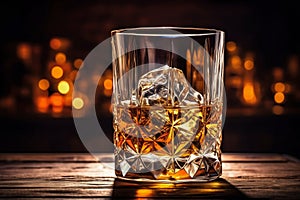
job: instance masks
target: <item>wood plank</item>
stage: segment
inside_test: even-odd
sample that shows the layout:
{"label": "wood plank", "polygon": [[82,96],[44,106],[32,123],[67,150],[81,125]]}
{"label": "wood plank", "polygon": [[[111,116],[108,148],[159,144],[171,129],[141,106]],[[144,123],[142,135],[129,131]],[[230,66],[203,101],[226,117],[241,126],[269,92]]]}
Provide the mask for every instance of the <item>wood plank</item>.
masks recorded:
{"label": "wood plank", "polygon": [[25,154],[1,154],[0,171],[0,197],[3,198],[70,198],[119,198],[130,197],[177,198],[181,197],[190,199],[195,198],[202,199],[221,198],[235,198],[242,199],[248,197],[252,198],[297,199],[300,197],[300,163],[282,155],[250,154],[224,154],[225,158],[223,165],[223,174],[219,180],[206,183],[183,183],[179,184],[145,183],[124,181],[116,179],[113,168],[108,165],[112,156],[108,154],[102,156],[106,162],[96,162],[94,158],[89,155],[83,154]]}
{"label": "wood plank", "polygon": [[296,162],[300,162],[297,158],[287,155],[284,154],[268,153],[228,153],[223,153],[222,156],[222,161],[225,162],[285,162],[289,161]]}
{"label": "wood plank", "polygon": [[[98,153],[93,154],[87,153],[0,153],[0,162],[15,162],[19,161],[26,162],[96,162],[100,161],[109,162],[113,161],[113,153]],[[225,162],[285,162],[287,161],[300,162],[297,158],[288,155],[271,153],[246,153],[248,154],[242,153],[222,153],[222,161]]]}
{"label": "wood plank", "polygon": [[[5,162],[3,161],[12,162],[20,161],[25,162],[98,162],[98,161],[94,155],[87,153],[36,153],[1,153],[0,156],[0,162]],[[106,157],[106,155],[110,157],[113,155],[109,154],[101,154],[102,157]]]}

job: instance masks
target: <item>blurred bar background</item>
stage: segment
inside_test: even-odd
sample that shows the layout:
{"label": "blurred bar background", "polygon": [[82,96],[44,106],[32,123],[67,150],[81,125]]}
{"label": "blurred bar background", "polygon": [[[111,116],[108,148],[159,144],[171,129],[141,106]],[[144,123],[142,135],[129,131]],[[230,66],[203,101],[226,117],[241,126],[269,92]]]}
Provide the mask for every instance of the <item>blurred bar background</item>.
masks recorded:
{"label": "blurred bar background", "polygon": [[[90,100],[82,98],[72,99],[73,83],[77,72],[88,53],[98,44],[109,37],[111,29],[145,26],[184,26],[214,28],[224,30],[226,34],[225,69],[225,85],[227,97],[227,112],[223,135],[223,152],[266,152],[286,153],[300,157],[300,147],[298,143],[300,104],[300,37],[297,31],[299,27],[299,6],[284,2],[240,1],[236,0],[224,1],[219,0],[203,1],[190,0],[142,1],[132,0],[126,1],[98,1],[94,0],[80,1],[13,1],[1,3],[1,17],[0,80],[0,106],[1,128],[0,152],[82,152],[86,151],[78,136],[73,122],[71,108],[79,109]],[[112,119],[110,101],[112,90],[112,70],[108,68],[98,84],[97,104],[96,108],[99,113],[99,121],[107,135],[112,135]]]}

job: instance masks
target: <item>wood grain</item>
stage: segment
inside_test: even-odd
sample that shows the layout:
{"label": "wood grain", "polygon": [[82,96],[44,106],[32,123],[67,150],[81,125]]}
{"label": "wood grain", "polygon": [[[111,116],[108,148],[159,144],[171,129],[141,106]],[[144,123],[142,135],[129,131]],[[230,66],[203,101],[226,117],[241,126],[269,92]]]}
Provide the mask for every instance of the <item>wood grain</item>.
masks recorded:
{"label": "wood grain", "polygon": [[59,154],[0,154],[0,198],[32,198],[97,199],[102,198],[115,199],[124,198],[135,199],[143,197],[160,199],[164,198],[189,199],[243,199],[254,198],[277,199],[300,199],[300,161],[287,155],[275,154],[249,154],[223,153],[222,157],[223,161],[223,173],[220,179],[211,182],[203,183],[182,183],[178,184],[164,183],[140,183],[120,180],[115,177],[114,170],[110,167],[113,160],[112,154],[99,154],[94,156],[89,154]]}

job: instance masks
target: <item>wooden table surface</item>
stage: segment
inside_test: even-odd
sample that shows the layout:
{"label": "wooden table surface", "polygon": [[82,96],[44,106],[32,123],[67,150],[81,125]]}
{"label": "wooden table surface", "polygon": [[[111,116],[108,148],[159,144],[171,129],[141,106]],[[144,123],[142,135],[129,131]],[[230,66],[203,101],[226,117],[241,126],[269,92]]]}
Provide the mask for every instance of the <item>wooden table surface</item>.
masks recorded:
{"label": "wooden table surface", "polygon": [[96,157],[89,154],[63,153],[57,154],[0,154],[0,197],[6,199],[35,198],[90,199],[118,199],[122,198],[135,199],[140,199],[144,197],[148,199],[246,199],[256,198],[271,199],[300,199],[300,161],[288,155],[274,154],[261,154],[223,153],[222,157],[223,163],[223,173],[220,179],[211,182],[203,183],[182,183],[178,184],[160,183],[140,183],[123,181],[115,178],[114,171],[109,165],[113,160],[112,154],[100,154]]}

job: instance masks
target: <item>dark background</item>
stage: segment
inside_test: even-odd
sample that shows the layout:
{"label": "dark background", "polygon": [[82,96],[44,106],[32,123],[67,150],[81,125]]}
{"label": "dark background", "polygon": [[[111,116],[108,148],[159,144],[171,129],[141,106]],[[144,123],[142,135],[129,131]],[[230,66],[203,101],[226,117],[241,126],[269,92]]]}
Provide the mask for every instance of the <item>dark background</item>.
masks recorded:
{"label": "dark background", "polygon": [[[225,31],[227,41],[233,41],[239,46],[239,54],[242,58],[248,51],[255,54],[255,80],[259,82],[261,87],[261,101],[255,106],[245,105],[237,100],[230,88],[226,87],[228,99],[228,107],[226,119],[223,131],[223,152],[268,152],[285,153],[300,157],[300,148],[297,141],[299,130],[298,126],[299,120],[299,69],[293,81],[289,80],[286,72],[288,65],[289,58],[293,56],[299,59],[300,54],[299,25],[299,15],[298,6],[290,2],[284,1],[274,2],[229,0],[195,1],[136,1],[98,1],[94,0],[82,1],[10,1],[5,3],[1,2],[0,77],[1,116],[0,147],[0,152],[81,152],[86,151],[78,136],[71,116],[68,110],[56,115],[52,113],[37,113],[34,109],[32,98],[15,98],[13,106],[8,99],[12,96],[13,90],[23,86],[21,81],[25,75],[33,75],[37,78],[43,77],[46,71],[47,62],[50,54],[49,41],[54,37],[68,38],[72,45],[67,52],[71,58],[79,57],[83,58],[99,43],[109,37],[112,29],[143,26],[184,26],[214,28]],[[291,83],[294,87],[285,102],[280,105],[285,111],[277,115],[272,109],[274,105],[271,86],[274,82],[272,72],[275,67],[284,70],[284,76],[281,81]],[[16,54],[16,46],[23,41],[39,48],[38,64],[31,69],[20,68]],[[111,114],[102,110],[102,117],[99,121],[104,125],[107,133],[112,134]],[[225,59],[227,66],[230,56],[227,51]],[[111,100],[106,98],[106,103]]]}

